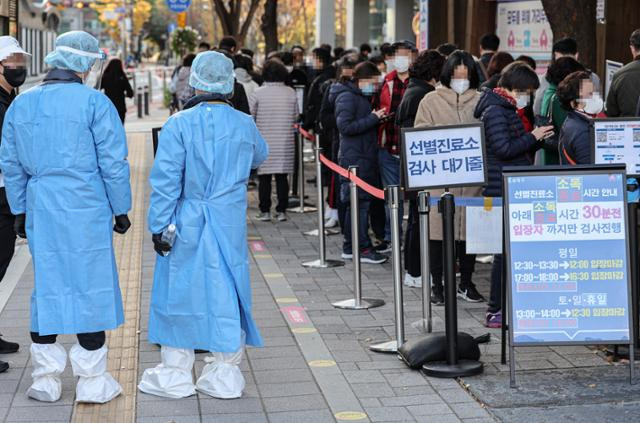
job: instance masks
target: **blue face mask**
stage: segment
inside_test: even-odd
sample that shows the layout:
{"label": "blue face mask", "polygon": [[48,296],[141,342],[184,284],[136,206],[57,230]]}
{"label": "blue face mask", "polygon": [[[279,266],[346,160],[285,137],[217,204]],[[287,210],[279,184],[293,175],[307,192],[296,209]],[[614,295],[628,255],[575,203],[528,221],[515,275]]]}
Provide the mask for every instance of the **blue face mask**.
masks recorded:
{"label": "blue face mask", "polygon": [[364,95],[370,96],[374,94],[376,90],[376,88],[374,84],[368,84],[363,87],[361,87],[361,90]]}

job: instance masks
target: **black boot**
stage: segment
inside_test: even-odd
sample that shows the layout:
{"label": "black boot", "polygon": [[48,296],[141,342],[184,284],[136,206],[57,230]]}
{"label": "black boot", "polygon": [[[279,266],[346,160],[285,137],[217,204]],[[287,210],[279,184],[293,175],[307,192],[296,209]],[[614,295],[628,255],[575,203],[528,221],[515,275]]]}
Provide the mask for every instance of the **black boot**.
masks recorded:
{"label": "black boot", "polygon": [[9,364],[7,362],[1,361],[0,362],[0,373],[2,373],[8,370],[9,368]]}
{"label": "black boot", "polygon": [[6,341],[1,338],[0,339],[0,354],[14,353],[18,351],[19,349],[19,344],[11,342]]}

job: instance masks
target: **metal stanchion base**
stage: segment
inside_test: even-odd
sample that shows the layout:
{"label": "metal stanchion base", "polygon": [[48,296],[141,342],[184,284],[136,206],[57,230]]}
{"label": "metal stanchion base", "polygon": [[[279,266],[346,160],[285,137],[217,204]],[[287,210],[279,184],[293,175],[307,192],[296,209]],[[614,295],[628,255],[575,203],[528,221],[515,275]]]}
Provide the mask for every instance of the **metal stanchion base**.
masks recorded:
{"label": "metal stanchion base", "polygon": [[481,374],[483,371],[483,363],[471,360],[458,360],[458,363],[450,365],[445,362],[434,362],[423,365],[422,370],[423,373],[428,376],[440,378],[450,378],[470,376]]}
{"label": "metal stanchion base", "polygon": [[384,343],[370,345],[369,348],[372,351],[382,353],[397,353],[398,349],[398,345],[396,340],[391,340],[393,341],[382,342]]}
{"label": "metal stanchion base", "polygon": [[[324,232],[326,236],[328,236],[337,235],[341,233],[339,230],[329,229],[325,229]],[[304,235],[309,236],[318,236],[319,232],[318,228],[310,231],[304,232]]]}
{"label": "metal stanchion base", "polygon": [[302,214],[303,213],[316,212],[317,208],[309,206],[305,206],[301,207],[300,206],[296,207],[290,208],[287,210],[292,213],[298,213]]}
{"label": "metal stanchion base", "polygon": [[301,263],[303,267],[312,268],[331,268],[344,266],[344,262],[339,260],[334,260],[328,259],[323,262],[318,259],[308,262]]}
{"label": "metal stanchion base", "polygon": [[356,299],[349,299],[332,303],[332,306],[339,309],[358,310],[379,307],[385,304],[384,300],[367,298],[362,298],[359,305],[356,305]]}

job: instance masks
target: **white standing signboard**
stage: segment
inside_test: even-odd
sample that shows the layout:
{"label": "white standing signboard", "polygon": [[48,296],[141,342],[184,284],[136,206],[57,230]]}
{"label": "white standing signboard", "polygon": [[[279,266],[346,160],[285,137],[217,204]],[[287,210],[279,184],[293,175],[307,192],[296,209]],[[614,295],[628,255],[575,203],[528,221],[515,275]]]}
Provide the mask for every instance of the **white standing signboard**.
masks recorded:
{"label": "white standing signboard", "polygon": [[591,123],[592,155],[595,164],[626,164],[626,169],[627,175],[634,176],[640,175],[640,118],[610,118],[608,119],[593,119]]}
{"label": "white standing signboard", "polygon": [[609,91],[612,83],[614,74],[618,71],[623,67],[623,63],[613,61],[609,60],[606,60],[605,73],[605,101],[608,96]]}
{"label": "white standing signboard", "polygon": [[484,185],[486,180],[484,128],[481,123],[465,125],[443,126],[428,128],[402,129],[402,161],[405,190],[421,190],[431,188],[440,188]]}
{"label": "white standing signboard", "polygon": [[549,24],[541,0],[531,1],[512,1],[499,3],[497,7],[496,33],[501,39],[500,50],[510,53],[514,58],[520,55],[527,55],[543,63],[551,59],[553,39],[553,34]]}

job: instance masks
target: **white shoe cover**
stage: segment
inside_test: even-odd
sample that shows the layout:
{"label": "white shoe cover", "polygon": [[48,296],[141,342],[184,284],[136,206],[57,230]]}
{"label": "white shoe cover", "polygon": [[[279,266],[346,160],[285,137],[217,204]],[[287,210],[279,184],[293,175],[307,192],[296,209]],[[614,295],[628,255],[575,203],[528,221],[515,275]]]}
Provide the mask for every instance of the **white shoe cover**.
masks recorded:
{"label": "white shoe cover", "polygon": [[146,369],[138,386],[141,391],[149,394],[171,398],[181,398],[188,397],[195,394],[195,387],[193,383],[192,371],[195,360],[194,350],[181,349],[165,346],[161,346],[161,356],[162,362],[154,368]]}
{"label": "white shoe cover", "polygon": [[60,399],[61,395],[61,384],[60,375],[64,370],[66,365],[67,355],[63,346],[59,343],[49,344],[41,344],[33,343],[30,347],[30,351],[33,368],[32,375],[33,383],[27,392],[28,396],[34,399],[45,402],[54,402]]}
{"label": "white shoe cover", "polygon": [[214,352],[212,357],[206,357],[204,361],[208,363],[204,368],[201,375],[197,381],[196,388],[199,391],[216,398],[227,399],[238,398],[242,396],[242,392],[245,387],[245,380],[239,366],[244,348],[240,348],[236,353],[226,353]]}
{"label": "white shoe cover", "polygon": [[100,349],[92,351],[87,350],[78,344],[74,344],[70,351],[69,356],[73,371],[74,376],[79,377],[76,389],[76,402],[95,403],[104,403],[108,402],[119,395],[123,391],[118,382],[107,372],[107,347],[103,345]]}

